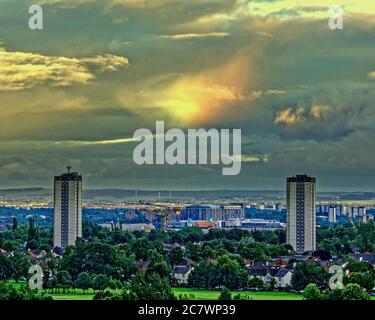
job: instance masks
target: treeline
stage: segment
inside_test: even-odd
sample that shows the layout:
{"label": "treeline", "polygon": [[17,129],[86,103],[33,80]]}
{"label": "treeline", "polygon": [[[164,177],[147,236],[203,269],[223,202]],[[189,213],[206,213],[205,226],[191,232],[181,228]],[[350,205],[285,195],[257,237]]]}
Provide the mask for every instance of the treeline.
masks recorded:
{"label": "treeline", "polygon": [[[189,277],[189,287],[210,289],[225,287],[231,289],[239,289],[249,285],[261,288],[272,289],[274,284],[264,284],[256,278],[249,279],[245,266],[245,261],[265,262],[274,257],[293,253],[292,248],[285,243],[285,232],[280,230],[276,231],[251,231],[239,229],[224,230],[220,229],[212,229],[206,234],[199,228],[188,228],[178,231],[168,231],[154,230],[149,233],[138,231],[133,232],[123,231],[117,226],[107,229],[90,222],[83,223],[83,239],[78,239],[75,246],[68,247],[60,260],[51,253],[52,243],[52,232],[48,230],[38,229],[32,221],[26,226],[19,226],[15,222],[10,230],[0,233],[0,247],[8,251],[8,254],[0,254],[0,280],[23,280],[28,278],[28,267],[34,262],[30,256],[23,254],[29,250],[46,250],[46,256],[38,261],[43,270],[43,287],[52,293],[58,290],[68,291],[72,288],[86,289],[91,288],[97,291],[97,299],[169,299],[173,297],[170,285],[172,284],[171,271],[174,265],[190,263],[195,266]],[[327,255],[347,256],[353,245],[368,252],[374,252],[375,224],[369,223],[365,225],[348,225],[331,228],[319,228],[317,232],[318,248]],[[312,263],[303,263],[297,265],[293,273],[292,287],[297,290],[302,290],[311,283],[315,283],[319,290],[327,290],[329,275],[320,265]],[[348,265],[350,276],[344,277],[345,284],[354,283],[369,291],[373,288],[374,275],[372,267],[351,261]],[[142,271],[140,263],[147,263],[147,267]]]}

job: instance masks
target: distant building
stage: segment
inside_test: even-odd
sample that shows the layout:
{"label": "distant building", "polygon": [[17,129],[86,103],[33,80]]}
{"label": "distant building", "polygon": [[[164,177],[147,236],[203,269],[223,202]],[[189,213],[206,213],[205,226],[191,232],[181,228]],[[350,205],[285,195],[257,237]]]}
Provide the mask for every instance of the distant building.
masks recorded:
{"label": "distant building", "polygon": [[275,206],[275,211],[277,212],[281,212],[283,207],[282,208],[282,204],[280,203],[276,203]]}
{"label": "distant building", "polygon": [[82,176],[74,172],[70,172],[71,167],[68,167],[68,172],[54,178],[54,246],[57,247],[65,248],[69,245],[75,245],[76,239],[82,237]]}
{"label": "distant building", "polygon": [[254,230],[265,229],[271,230],[284,229],[284,228],[283,224],[276,220],[255,219],[245,219],[241,221],[240,227],[243,228]]}
{"label": "distant building", "polygon": [[225,206],[221,206],[222,213],[221,211],[222,216],[221,218],[222,220],[233,219],[242,219],[244,216],[244,207],[240,205],[223,205]]}
{"label": "distant building", "polygon": [[359,207],[351,207],[349,218],[354,221],[357,221],[365,223],[367,222],[367,211],[366,207],[361,206]]}
{"label": "distant building", "polygon": [[328,222],[332,223],[336,223],[336,217],[337,215],[336,206],[333,205],[329,207],[328,216]]}
{"label": "distant building", "polygon": [[194,220],[192,221],[198,220],[200,221],[205,220],[209,221],[210,220],[214,221],[232,219],[242,219],[244,216],[244,207],[240,205],[224,205],[220,206],[204,204],[202,205],[190,205],[183,208],[179,217],[180,220]]}
{"label": "distant building", "polygon": [[367,211],[365,207],[358,207],[358,220],[361,222],[366,223],[367,221]]}
{"label": "distant building", "polygon": [[190,205],[182,209],[181,216],[181,220],[220,220],[221,218],[221,208],[220,206],[210,205]]}
{"label": "distant building", "polygon": [[316,179],[306,175],[298,175],[295,177],[291,177],[287,178],[287,243],[293,246],[294,250],[300,254],[306,251],[314,251],[316,247]]}
{"label": "distant building", "polygon": [[342,205],[336,205],[337,216],[345,216],[346,214],[346,208],[345,206],[341,204]]}
{"label": "distant building", "polygon": [[353,219],[357,217],[358,215],[358,207],[352,207],[350,213],[351,211],[351,218],[353,218]]}
{"label": "distant building", "polygon": [[[137,231],[144,231],[148,233],[155,229],[155,228],[152,224],[142,223],[122,223],[121,226],[121,230],[124,231],[132,231],[130,232]],[[113,224],[105,223],[104,224],[100,224],[100,226],[110,229],[113,227]]]}

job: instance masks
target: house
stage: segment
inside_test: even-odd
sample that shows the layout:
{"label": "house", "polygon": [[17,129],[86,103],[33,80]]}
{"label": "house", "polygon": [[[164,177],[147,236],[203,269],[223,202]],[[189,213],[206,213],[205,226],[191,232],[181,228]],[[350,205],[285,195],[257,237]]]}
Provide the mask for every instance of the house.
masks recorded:
{"label": "house", "polygon": [[271,265],[259,263],[255,263],[253,266],[246,268],[250,278],[258,277],[259,278],[265,283],[269,283],[275,276],[280,269],[281,267],[277,265]]}
{"label": "house", "polygon": [[187,285],[188,283],[188,279],[190,272],[194,269],[187,265],[176,265],[178,266],[174,266],[172,270],[172,277],[175,282],[179,285]]}
{"label": "house", "polygon": [[374,266],[375,266],[375,254],[373,253],[356,253],[351,255],[353,258],[360,262],[362,261],[366,261]]}
{"label": "house", "polygon": [[179,248],[183,249],[185,248],[181,245],[177,243],[172,244],[162,243],[162,245],[165,251],[170,252],[175,248]]}
{"label": "house", "polygon": [[318,261],[319,265],[325,269],[325,271],[329,272],[330,267],[335,265],[344,268],[347,264],[347,260],[343,258],[339,258],[335,257],[325,261],[323,260]]}
{"label": "house", "polygon": [[285,288],[291,285],[292,275],[292,270],[287,268],[282,268],[276,273],[275,277],[276,283],[276,287],[279,288]]}
{"label": "house", "polygon": [[47,256],[47,252],[44,250],[38,250],[40,249],[33,250],[29,249],[27,254],[32,258],[37,260],[45,258]]}
{"label": "house", "polygon": [[291,263],[282,267],[279,265],[271,265],[259,263],[255,263],[252,267],[246,268],[250,278],[258,277],[260,279],[266,284],[271,282],[274,278],[275,282],[275,287],[280,288],[285,288],[291,285],[292,274],[296,263]]}
{"label": "house", "polygon": [[51,252],[52,256],[57,259],[62,259],[64,253],[64,249],[60,247],[54,247]]}
{"label": "house", "polygon": [[278,257],[271,260],[271,262],[272,262],[278,265],[283,266],[290,264],[290,262],[300,262],[309,261],[310,259],[310,257],[306,255],[288,255],[286,256],[278,256]]}

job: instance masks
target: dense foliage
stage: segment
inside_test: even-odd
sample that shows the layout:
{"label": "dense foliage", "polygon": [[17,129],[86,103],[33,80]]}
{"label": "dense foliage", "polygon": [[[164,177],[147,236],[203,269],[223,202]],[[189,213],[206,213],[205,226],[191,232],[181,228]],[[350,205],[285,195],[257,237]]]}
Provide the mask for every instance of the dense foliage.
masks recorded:
{"label": "dense foliage", "polygon": [[[19,226],[15,219],[10,229],[0,233],[0,247],[8,252],[0,255],[0,280],[25,280],[29,278],[28,270],[31,264],[39,263],[44,271],[43,287],[53,292],[59,290],[67,291],[71,288],[79,288],[84,291],[92,288],[97,291],[95,299],[172,299],[173,295],[170,288],[173,283],[171,272],[173,266],[188,263],[194,267],[189,276],[188,285],[194,288],[235,290],[248,287],[273,290],[274,285],[266,284],[259,278],[250,278],[245,268],[245,263],[264,262],[279,256],[294,254],[291,246],[285,244],[285,231],[251,231],[239,229],[212,229],[207,234],[197,227],[187,228],[180,231],[168,231],[154,230],[148,233],[142,231],[128,232],[116,227],[107,229],[90,222],[83,223],[83,239],[78,239],[76,245],[68,247],[60,260],[51,253],[52,245],[52,231],[37,228],[31,219],[28,225]],[[350,259],[346,268],[349,274],[344,277],[345,288],[341,290],[328,290],[329,273],[318,264],[307,262],[297,264],[292,277],[292,287],[296,290],[306,290],[306,299],[340,299],[349,298],[358,294],[357,285],[368,292],[372,291],[375,285],[375,272],[373,266],[367,263]],[[316,254],[327,259],[332,256],[347,257],[352,251],[353,246],[362,252],[374,252],[375,234],[375,225],[371,223],[354,225],[350,224],[328,228],[317,228],[318,249]],[[20,296],[42,298],[24,288],[10,295],[16,297]],[[2,297],[9,297],[9,287],[3,283],[0,289]],[[39,253],[44,250],[45,255],[37,260],[31,253],[35,251]],[[147,262],[147,268],[143,271],[138,264]]]}

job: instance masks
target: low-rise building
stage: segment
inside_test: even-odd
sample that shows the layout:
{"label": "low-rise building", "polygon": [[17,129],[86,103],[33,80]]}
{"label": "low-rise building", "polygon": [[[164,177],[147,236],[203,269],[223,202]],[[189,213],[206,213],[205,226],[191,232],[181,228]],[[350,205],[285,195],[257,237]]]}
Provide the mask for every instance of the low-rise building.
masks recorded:
{"label": "low-rise building", "polygon": [[373,253],[358,253],[350,255],[355,259],[360,262],[365,261],[366,261],[374,266],[375,266],[375,254]]}
{"label": "low-rise building", "polygon": [[188,283],[188,277],[192,270],[192,267],[188,265],[176,265],[178,266],[174,266],[172,270],[172,277],[176,284],[181,285],[187,285]]}
{"label": "low-rise building", "polygon": [[279,288],[285,288],[291,286],[292,274],[292,270],[291,270],[287,268],[282,268],[276,273],[275,277],[276,283],[276,287]]}
{"label": "low-rise building", "polygon": [[266,284],[270,283],[274,279],[276,288],[285,288],[291,285],[292,274],[295,264],[289,264],[283,267],[279,265],[271,265],[259,263],[256,263],[252,266],[246,268],[249,275],[250,279],[256,277],[262,280]]}

